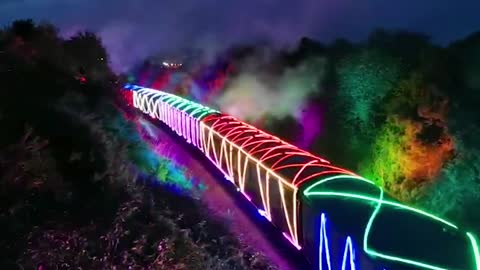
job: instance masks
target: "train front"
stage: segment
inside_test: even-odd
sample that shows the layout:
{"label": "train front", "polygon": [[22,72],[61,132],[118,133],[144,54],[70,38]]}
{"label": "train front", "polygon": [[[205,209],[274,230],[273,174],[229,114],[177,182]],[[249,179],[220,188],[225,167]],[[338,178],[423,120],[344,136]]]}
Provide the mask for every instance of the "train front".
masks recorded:
{"label": "train front", "polygon": [[477,243],[474,236],[446,220],[421,210],[404,205],[394,200],[371,181],[358,176],[337,174],[310,181],[301,186],[302,215],[303,245],[305,252],[317,269],[368,269],[413,270],[425,269],[442,270],[480,270],[480,259]]}

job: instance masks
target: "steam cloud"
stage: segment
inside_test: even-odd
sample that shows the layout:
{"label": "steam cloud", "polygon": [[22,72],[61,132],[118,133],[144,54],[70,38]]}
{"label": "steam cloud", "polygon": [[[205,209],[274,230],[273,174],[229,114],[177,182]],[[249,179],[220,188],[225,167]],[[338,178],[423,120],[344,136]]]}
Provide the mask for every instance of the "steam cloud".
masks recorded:
{"label": "steam cloud", "polygon": [[268,115],[268,116],[280,119],[288,116],[292,116],[298,119],[302,117],[301,111],[309,96],[319,91],[320,80],[323,78],[325,69],[325,60],[322,58],[314,58],[302,63],[295,68],[287,69],[280,77],[272,78],[265,75],[257,75],[260,73],[250,70],[245,71],[235,78],[217,99],[217,105],[223,111],[239,118],[254,122],[258,121]]}

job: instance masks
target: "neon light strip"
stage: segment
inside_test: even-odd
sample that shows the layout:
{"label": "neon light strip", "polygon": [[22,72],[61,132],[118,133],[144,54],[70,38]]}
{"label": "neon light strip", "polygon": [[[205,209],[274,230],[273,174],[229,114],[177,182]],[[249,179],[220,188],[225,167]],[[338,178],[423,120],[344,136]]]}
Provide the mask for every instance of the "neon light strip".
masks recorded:
{"label": "neon light strip", "polygon": [[295,242],[287,233],[283,232],[283,236],[294,246],[299,250],[300,250],[303,248]]}
{"label": "neon light strip", "polygon": [[259,214],[267,219],[267,220],[271,222],[271,219],[264,210],[258,209]]}
{"label": "neon light strip", "polygon": [[[277,180],[281,194],[282,208],[284,211],[285,217],[290,233],[289,238],[296,248],[300,247],[298,240],[298,235],[296,206],[296,196],[298,188],[293,185],[267,167],[254,157],[245,152],[242,148],[228,140],[210,127],[201,122],[200,121],[203,143],[205,150],[205,154],[215,161],[218,167],[220,168],[223,160],[218,159],[216,153],[213,136],[215,135],[220,138],[223,138],[220,147],[220,154],[227,146],[236,149],[237,155],[237,167],[238,175],[237,184],[241,192],[244,192],[245,180],[245,173],[248,163],[252,162],[267,172],[265,179],[271,175]],[[265,211],[269,220],[272,220],[270,208],[269,197],[263,195],[263,184],[261,180],[264,177],[257,177],[260,193]],[[292,213],[288,210],[285,198],[285,188],[288,188],[292,194],[292,204],[293,208]],[[269,185],[265,185],[266,193],[269,193]],[[210,149],[213,148],[213,158],[210,157]],[[226,169],[233,172],[233,167]],[[233,166],[233,164],[226,162],[228,167],[228,165]],[[234,152],[230,151],[230,156]],[[228,161],[228,156],[224,158]],[[229,175],[233,178],[234,178],[234,175]],[[242,156],[244,157],[242,161]]]}
{"label": "neon light strip", "polygon": [[[348,176],[335,176],[320,181],[307,188],[304,192],[304,195],[308,197],[315,196],[336,196],[362,200],[378,203],[370,218],[364,233],[363,244],[363,248],[366,253],[372,256],[403,263],[413,265],[427,269],[438,270],[446,270],[448,269],[418,261],[380,253],[369,248],[368,245],[368,241],[371,229],[375,218],[383,205],[387,205],[406,210],[428,217],[435,221],[440,222],[453,228],[458,230],[458,227],[452,223],[436,216],[415,208],[400,204],[395,202],[389,201],[383,199],[384,195],[383,189],[377,186],[376,186],[379,190],[379,199],[373,197],[344,192],[320,191],[311,191],[313,188],[330,181],[341,178],[352,179],[365,182],[374,185],[372,181],[360,177]],[[480,255],[478,255],[478,248],[476,245],[475,241],[471,241],[474,252],[475,260],[477,264],[477,270],[480,260]]]}
{"label": "neon light strip", "polygon": [[389,260],[417,266],[429,269],[436,270],[448,270],[448,269],[432,265],[425,263],[412,260],[384,254],[368,249],[368,237],[371,230],[372,225],[375,218],[378,214],[380,210],[383,203],[383,198],[384,194],[383,189],[379,188],[381,192],[380,193],[380,197],[377,206],[373,212],[368,222],[367,227],[365,231],[363,245],[365,252],[371,255]]}
{"label": "neon light strip", "polygon": [[[305,189],[304,195],[309,196],[321,195],[328,196],[340,196],[353,198],[376,202],[378,203],[381,200],[372,197],[350,193],[334,192],[324,192],[310,191],[314,188],[320,185],[333,180],[340,179],[351,179],[365,182],[370,184],[378,188],[383,195],[383,189],[377,186],[371,181],[367,179],[357,176],[340,175],[327,178],[319,181]],[[382,204],[392,205],[391,206],[408,210],[415,212],[418,214],[426,216],[435,220],[443,223],[453,228],[458,229],[456,225],[446,220],[421,210],[398,203],[381,199]]]}
{"label": "neon light strip", "polygon": [[[343,169],[332,166],[325,160],[318,158],[307,152],[301,150],[292,145],[286,143],[275,137],[265,133],[233,118],[228,116],[214,115],[210,115],[201,122],[202,135],[208,129],[208,134],[203,136],[209,138],[203,141],[206,150],[205,153],[210,156],[210,148],[217,149],[214,143],[213,135],[221,139],[220,147],[219,151],[214,150],[212,159],[220,166],[223,162],[224,155],[227,151],[227,147],[236,149],[237,155],[237,173],[239,177],[236,183],[243,193],[246,182],[245,174],[248,164],[252,162],[257,165],[257,180],[264,211],[269,219],[271,220],[269,189],[269,184],[264,185],[262,181],[264,177],[260,174],[260,167],[267,172],[266,178],[269,178],[271,174],[279,184],[280,196],[285,219],[290,233],[290,238],[299,247],[298,236],[298,211],[296,202],[299,183],[300,184],[312,179],[311,175],[303,177],[299,177],[307,168],[324,169],[330,169],[330,170],[317,173],[316,176],[324,174],[338,174],[343,173],[354,174]],[[298,169],[292,181],[280,175],[281,169],[293,168]],[[307,163],[282,164],[282,162],[288,162],[287,159],[299,156],[310,159]],[[228,161],[233,159],[232,155],[233,151],[229,151],[230,157],[226,157],[225,164],[233,179],[233,163]],[[285,197],[285,188],[289,188],[292,196],[292,209],[288,209]],[[264,162],[274,157],[281,157],[271,166],[267,167]],[[271,146],[262,146],[267,143],[274,145]],[[217,158],[217,152],[221,154]],[[251,149],[246,150],[247,147]],[[253,156],[257,154],[258,157]]]}
{"label": "neon light strip", "polygon": [[182,98],[172,94],[153,89],[140,87],[135,93],[140,93],[146,95],[159,95],[162,97],[162,101],[181,111],[185,112],[189,112],[191,109],[190,115],[200,118],[204,117],[207,113],[217,113],[219,112],[208,107]]}
{"label": "neon light strip", "polygon": [[[302,173],[308,168],[318,167],[320,171],[324,168],[329,168],[337,171],[336,173],[342,173],[354,175],[356,174],[337,167],[329,166],[325,166],[330,163],[323,159],[317,157],[292,145],[285,142],[278,138],[253,127],[238,120],[230,116],[218,115],[211,115],[201,120],[206,124],[216,131],[221,138],[226,138],[243,149],[251,156],[255,156],[258,160],[262,161],[262,163],[275,157],[278,159],[270,167],[270,169],[281,175],[283,169],[292,168],[298,169],[293,179],[287,181],[298,187],[305,182],[305,178],[311,176],[309,175],[302,177]],[[289,158],[302,157],[308,161],[297,163],[288,162]]]}
{"label": "neon light strip", "polygon": [[[199,148],[201,148],[201,143],[199,137],[199,133],[198,122],[206,113],[216,113],[216,111],[209,108],[183,99],[167,93],[155,90],[143,88],[138,88],[133,94],[134,107],[138,108],[147,114],[162,121],[174,130],[178,135],[183,137],[190,143]],[[192,126],[195,128],[190,128]]]}
{"label": "neon light strip", "polygon": [[323,249],[325,245],[325,253],[327,262],[328,270],[332,270],[331,263],[329,247],[329,242],[328,237],[326,231],[326,219],[325,214],[322,214],[321,217],[320,237],[319,246],[319,269],[322,270],[323,268]]}
{"label": "neon light strip", "polygon": [[[328,238],[327,229],[327,220],[326,216],[323,212],[321,215],[321,220],[319,233],[320,235],[318,251],[318,256],[319,269],[323,270],[324,264],[324,256],[326,260],[327,269],[332,270],[332,265],[333,265],[330,254],[329,242]],[[346,242],[343,254],[341,269],[346,270],[349,264],[349,270],[356,270],[355,261],[355,255],[353,246],[352,241],[350,236],[347,236]],[[348,265],[347,262],[347,257],[348,259]]]}
{"label": "neon light strip", "polygon": [[249,201],[252,202],[252,201],[251,197],[246,194],[247,193],[242,192],[243,196]]}
{"label": "neon light strip", "polygon": [[342,263],[342,270],[346,270],[347,262],[347,256],[349,259],[350,270],[355,270],[356,268],[354,261],[355,261],[355,254],[352,242],[351,237],[347,237]]}
{"label": "neon light strip", "polygon": [[472,246],[474,258],[475,260],[476,270],[480,270],[480,254],[479,247],[477,241],[475,237],[472,233],[468,232],[467,231],[467,235],[470,240]]}
{"label": "neon light strip", "polygon": [[[188,130],[185,124],[188,121],[193,122],[195,126],[199,126],[197,119],[176,108],[169,105],[164,101],[167,97],[170,103],[179,104],[183,101],[179,98],[176,100],[172,99],[170,94],[154,90],[147,90],[141,87],[138,92],[134,92],[134,106],[153,117],[158,119],[166,124],[180,136],[184,137],[187,141],[192,143],[201,150],[204,151],[202,142],[200,138],[202,134],[198,129],[193,128]],[[206,157],[224,174],[226,179],[233,183],[233,180],[229,173],[225,172],[222,167],[209,156]]]}

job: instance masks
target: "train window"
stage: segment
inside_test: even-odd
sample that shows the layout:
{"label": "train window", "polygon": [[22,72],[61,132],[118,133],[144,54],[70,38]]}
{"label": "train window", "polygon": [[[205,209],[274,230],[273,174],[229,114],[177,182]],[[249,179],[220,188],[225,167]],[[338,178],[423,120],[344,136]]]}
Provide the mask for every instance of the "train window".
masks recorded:
{"label": "train window", "polygon": [[379,253],[423,263],[446,269],[472,269],[473,263],[471,248],[467,236],[463,233],[429,217],[419,214],[403,208],[395,208],[391,206],[384,205],[380,210],[372,225],[368,240],[369,248],[379,252]]}

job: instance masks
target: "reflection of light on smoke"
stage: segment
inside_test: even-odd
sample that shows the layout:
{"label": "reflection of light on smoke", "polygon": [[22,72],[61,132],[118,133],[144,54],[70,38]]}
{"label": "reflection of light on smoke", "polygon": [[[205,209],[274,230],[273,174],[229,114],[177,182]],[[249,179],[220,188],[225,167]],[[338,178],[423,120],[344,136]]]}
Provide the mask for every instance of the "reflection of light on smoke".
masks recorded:
{"label": "reflection of light on smoke", "polygon": [[321,133],[322,129],[323,121],[323,112],[321,106],[314,103],[310,102],[305,104],[301,110],[301,111],[296,113],[295,117],[302,127],[302,132],[303,133],[299,134],[297,142],[295,143],[298,147],[306,149],[310,148],[314,142],[317,136]]}
{"label": "reflection of light on smoke", "polygon": [[[220,95],[216,101],[220,109],[241,119],[256,122],[268,115],[278,119],[281,119],[287,116],[294,116],[309,98],[311,94],[321,91],[319,86],[324,74],[326,62],[324,58],[310,58],[294,67],[285,69],[281,75],[277,76],[270,76],[260,70],[246,68],[242,73],[229,81],[227,89]],[[308,140],[313,141],[310,137]]]}
{"label": "reflection of light on smoke", "polygon": [[144,130],[146,131],[151,138],[155,138],[156,136],[156,132],[154,131],[155,127],[147,121],[145,119],[141,118],[140,117],[139,122]]}

